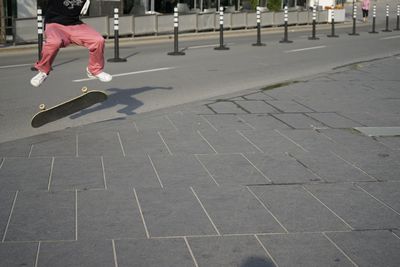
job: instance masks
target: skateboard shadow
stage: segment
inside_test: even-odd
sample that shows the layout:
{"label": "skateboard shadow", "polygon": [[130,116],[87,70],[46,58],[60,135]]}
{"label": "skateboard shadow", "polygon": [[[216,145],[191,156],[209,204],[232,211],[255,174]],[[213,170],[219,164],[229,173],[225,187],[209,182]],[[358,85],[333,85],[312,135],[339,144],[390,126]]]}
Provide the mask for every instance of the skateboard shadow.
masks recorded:
{"label": "skateboard shadow", "polygon": [[117,106],[121,105],[124,106],[116,111],[122,114],[128,115],[132,115],[137,114],[133,111],[144,104],[142,101],[138,100],[133,96],[147,91],[160,89],[163,90],[172,90],[172,87],[143,87],[141,88],[132,88],[128,89],[112,88],[108,89],[105,91],[108,95],[108,99],[105,101],[88,108],[80,111],[74,114],[69,117],[71,119],[76,119],[91,113]]}

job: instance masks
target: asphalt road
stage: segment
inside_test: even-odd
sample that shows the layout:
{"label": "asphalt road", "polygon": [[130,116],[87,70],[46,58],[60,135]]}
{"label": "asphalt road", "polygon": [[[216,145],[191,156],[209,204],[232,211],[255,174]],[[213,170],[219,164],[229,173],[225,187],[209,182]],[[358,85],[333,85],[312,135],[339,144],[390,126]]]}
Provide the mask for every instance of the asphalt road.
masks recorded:
{"label": "asphalt road", "polygon": [[[86,49],[73,47],[61,50],[54,64],[54,69],[44,84],[38,88],[31,87],[29,80],[36,74],[29,69],[38,55],[35,49],[24,50],[0,54],[0,142],[7,141],[75,126],[122,117],[231,93],[247,89],[263,87],[270,84],[298,79],[349,64],[399,54],[400,34],[395,31],[389,33],[367,34],[371,29],[370,24],[358,25],[359,36],[349,36],[351,25],[335,27],[339,38],[326,38],[330,31],[330,25],[318,26],[317,33],[320,40],[310,42],[311,26],[289,29],[289,39],[295,42],[291,44],[278,43],[283,37],[282,27],[262,34],[262,42],[266,43],[266,47],[254,47],[250,44],[255,42],[255,30],[225,35],[225,42],[231,50],[225,51],[217,51],[213,48],[218,45],[218,34],[213,34],[200,37],[182,37],[179,47],[186,52],[186,56],[170,56],[166,54],[174,49],[172,40],[156,41],[131,41],[123,44],[119,56],[127,58],[127,63],[107,63],[105,70],[115,76],[111,83],[102,83],[96,80],[88,80],[85,73],[88,56]],[[50,107],[78,95],[82,86],[86,86],[90,89],[103,90],[109,94],[109,100],[99,105],[37,129],[30,127],[31,118],[38,110],[39,104],[43,103]],[[107,44],[105,59],[112,58],[114,52],[112,46]],[[382,20],[376,27],[380,31],[385,27]]]}

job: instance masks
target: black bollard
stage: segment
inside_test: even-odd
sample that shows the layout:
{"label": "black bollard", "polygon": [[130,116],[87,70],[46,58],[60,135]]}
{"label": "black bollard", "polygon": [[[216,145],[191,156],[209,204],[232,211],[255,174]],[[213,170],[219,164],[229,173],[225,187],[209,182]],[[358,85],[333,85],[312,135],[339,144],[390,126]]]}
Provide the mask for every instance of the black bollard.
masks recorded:
{"label": "black bollard", "polygon": [[219,11],[220,17],[220,45],[221,46],[213,48],[216,50],[229,50],[229,48],[224,45],[223,30],[224,32],[224,15],[223,8],[221,5],[220,9],[220,13]]}
{"label": "black bollard", "polygon": [[178,9],[176,6],[174,9],[174,50],[173,52],[169,52],[168,55],[174,56],[185,55],[185,53],[181,51],[179,51],[179,43],[178,39],[179,29],[179,18]]}
{"label": "black bollard", "polygon": [[119,10],[120,9],[116,8],[114,10],[114,58],[109,59],[106,61],[116,63],[124,62],[128,61],[126,59],[122,58],[119,57]]}
{"label": "black bollard", "polygon": [[288,8],[289,7],[285,6],[284,11],[284,38],[279,42],[282,43],[292,43],[293,41],[288,40]]}
{"label": "black bollard", "polygon": [[307,39],[311,40],[318,40],[320,39],[316,37],[316,7],[314,4],[313,8],[312,15],[313,22],[312,20],[312,36]]}
{"label": "black bollard", "polygon": [[400,22],[400,6],[398,3],[397,8],[397,13],[396,28],[393,30],[398,31],[400,30],[399,26],[400,26],[399,24]]}
{"label": "black bollard", "polygon": [[256,17],[257,15],[257,42],[251,45],[256,46],[265,46],[265,44],[263,43],[261,43],[261,12],[259,6],[257,6]]}
{"label": "black bollard", "polygon": [[356,33],[356,25],[357,11],[357,7],[356,3],[354,3],[353,8],[353,28],[352,33],[349,33],[349,35],[353,36],[357,36],[360,34]]}
{"label": "black bollard", "polygon": [[339,37],[339,36],[335,34],[335,29],[334,14],[334,8],[332,5],[331,14],[331,34],[326,36],[331,38],[332,37],[336,38]]}
{"label": "black bollard", "polygon": [[385,30],[382,30],[382,32],[391,32],[391,30],[389,30],[389,6],[387,3],[386,8],[386,26]]}
{"label": "black bollard", "polygon": [[[38,8],[37,11],[37,24],[38,42],[38,61],[40,61],[42,57],[43,41],[43,24],[42,9]],[[33,71],[37,71],[37,69],[36,68],[32,66],[31,69]]]}
{"label": "black bollard", "polygon": [[368,33],[374,34],[377,34],[378,32],[376,30],[376,4],[374,4],[373,7],[373,16],[372,27],[372,31]]}

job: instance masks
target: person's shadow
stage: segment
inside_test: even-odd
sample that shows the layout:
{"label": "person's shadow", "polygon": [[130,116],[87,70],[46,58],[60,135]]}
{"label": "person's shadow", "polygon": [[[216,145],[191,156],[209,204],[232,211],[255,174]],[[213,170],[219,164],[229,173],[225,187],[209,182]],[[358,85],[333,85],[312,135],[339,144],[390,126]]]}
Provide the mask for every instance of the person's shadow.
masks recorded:
{"label": "person's shadow", "polygon": [[141,88],[137,88],[123,89],[115,88],[107,89],[105,93],[109,93],[107,100],[96,105],[83,110],[70,116],[71,119],[75,119],[94,112],[102,110],[107,109],[114,106],[123,105],[123,107],[116,112],[127,115],[132,115],[137,114],[133,111],[144,104],[143,102],[136,99],[134,95],[151,90],[161,89],[162,90],[171,90],[173,87],[143,87]]}
{"label": "person's shadow", "polygon": [[276,265],[268,258],[253,256],[254,257],[249,257],[239,266],[242,267],[276,267]]}

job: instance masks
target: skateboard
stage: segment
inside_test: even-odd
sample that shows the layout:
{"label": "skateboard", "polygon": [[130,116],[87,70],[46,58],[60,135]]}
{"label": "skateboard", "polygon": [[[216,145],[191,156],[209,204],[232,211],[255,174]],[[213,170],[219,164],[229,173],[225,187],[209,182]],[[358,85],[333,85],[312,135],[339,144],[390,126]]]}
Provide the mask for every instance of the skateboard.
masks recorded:
{"label": "skateboard", "polygon": [[86,86],[81,89],[82,94],[79,96],[64,102],[48,109],[46,109],[46,105],[42,104],[38,107],[41,111],[34,115],[31,122],[32,127],[37,128],[49,123],[65,117],[98,103],[102,102],[106,100],[108,96],[107,94],[101,91],[93,90],[89,90]]}

